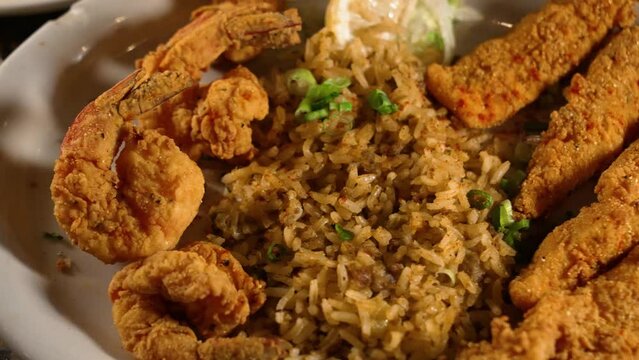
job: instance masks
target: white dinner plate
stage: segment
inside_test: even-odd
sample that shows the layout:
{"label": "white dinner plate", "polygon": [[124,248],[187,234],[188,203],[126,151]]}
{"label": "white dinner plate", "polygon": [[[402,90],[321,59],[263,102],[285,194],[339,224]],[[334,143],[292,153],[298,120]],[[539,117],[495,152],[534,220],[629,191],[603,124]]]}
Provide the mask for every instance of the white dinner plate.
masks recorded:
{"label": "white dinner plate", "polygon": [[62,9],[73,3],[75,0],[0,0],[0,15],[18,15],[31,14]]}
{"label": "white dinner plate", "polygon": [[[126,359],[130,356],[122,350],[116,330],[112,324],[110,304],[106,294],[107,285],[118,266],[106,266],[94,258],[68,245],[44,239],[43,232],[62,233],[53,217],[49,189],[54,161],[58,155],[60,142],[68,126],[82,107],[132,70],[133,61],[164,40],[177,28],[188,21],[190,9],[207,2],[203,0],[83,0],[73,5],[69,12],[57,20],[46,24],[10,56],[0,67],[0,337],[23,359],[51,360],[88,359]],[[503,23],[516,22],[523,14],[541,6],[540,1],[476,0],[468,2],[478,7],[486,16],[485,21],[460,26],[458,37],[461,51],[467,51],[477,43],[504,31]],[[56,272],[55,262],[59,251],[73,259],[74,269],[72,276]],[[322,11],[312,10],[322,5],[319,1],[299,0],[290,2],[310,14],[322,15]],[[29,0],[0,0],[0,7],[5,3],[36,3]]]}

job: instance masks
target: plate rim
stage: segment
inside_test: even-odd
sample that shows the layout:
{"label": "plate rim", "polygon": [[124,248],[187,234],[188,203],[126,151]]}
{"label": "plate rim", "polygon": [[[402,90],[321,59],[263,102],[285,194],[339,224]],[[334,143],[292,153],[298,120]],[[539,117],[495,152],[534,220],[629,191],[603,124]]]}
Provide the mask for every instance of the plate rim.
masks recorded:
{"label": "plate rim", "polygon": [[0,15],[22,15],[42,13],[44,12],[62,9],[70,5],[77,0],[0,0]]}

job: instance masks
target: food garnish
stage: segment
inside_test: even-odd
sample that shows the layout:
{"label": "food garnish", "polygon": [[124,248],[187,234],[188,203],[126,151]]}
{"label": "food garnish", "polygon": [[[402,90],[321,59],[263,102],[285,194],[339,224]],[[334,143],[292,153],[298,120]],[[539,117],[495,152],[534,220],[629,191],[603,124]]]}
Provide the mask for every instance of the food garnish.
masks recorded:
{"label": "food garnish", "polygon": [[527,219],[523,219],[516,221],[514,220],[512,204],[510,200],[505,200],[492,209],[489,215],[492,224],[496,231],[503,233],[503,239],[510,247],[515,248],[516,242],[521,239],[521,231],[530,228],[530,221]]}
{"label": "food garnish", "polygon": [[369,93],[368,98],[368,102],[372,109],[380,114],[384,115],[388,115],[394,113],[398,110],[398,106],[391,101],[387,94],[383,91],[379,89],[375,89]]}
{"label": "food garnish", "polygon": [[305,96],[308,92],[311,87],[317,85],[317,81],[311,72],[308,69],[298,68],[290,71],[286,73],[286,84],[288,89],[290,93],[296,96]]}
{"label": "food garnish", "polygon": [[480,210],[486,209],[492,207],[494,201],[492,195],[486,192],[481,190],[475,189],[468,191],[466,195],[471,207],[475,209]]}
{"label": "food garnish", "polygon": [[453,27],[454,22],[460,20],[476,20],[482,18],[477,12],[468,7],[462,6],[461,1],[437,0],[419,0],[415,1],[393,0],[331,0],[326,13],[326,27],[332,31],[336,38],[339,46],[343,47],[355,39],[362,30],[371,29],[382,23],[392,23],[399,29],[395,31],[384,30],[375,32],[378,37],[384,39],[396,39],[405,41],[413,53],[418,56],[427,64],[437,61],[449,62],[453,57],[455,42]]}
{"label": "food garnish", "polygon": [[281,260],[287,255],[289,254],[289,248],[286,246],[282,244],[278,243],[271,243],[267,249],[266,257],[269,262],[277,262]]}
{"label": "food garnish", "polygon": [[340,239],[344,241],[349,241],[353,240],[354,236],[354,233],[350,231],[345,229],[340,224],[336,224],[335,223],[334,228]]}
{"label": "food garnish", "polygon": [[496,231],[503,232],[506,230],[507,226],[514,222],[512,204],[510,200],[505,200],[502,202],[492,210],[490,214],[491,222]]}
{"label": "food garnish", "polygon": [[337,78],[327,79],[322,84],[311,85],[295,112],[296,117],[301,118],[305,121],[312,121],[325,119],[330,115],[330,103],[342,93],[342,90],[348,88],[351,84],[350,79],[341,77]]}

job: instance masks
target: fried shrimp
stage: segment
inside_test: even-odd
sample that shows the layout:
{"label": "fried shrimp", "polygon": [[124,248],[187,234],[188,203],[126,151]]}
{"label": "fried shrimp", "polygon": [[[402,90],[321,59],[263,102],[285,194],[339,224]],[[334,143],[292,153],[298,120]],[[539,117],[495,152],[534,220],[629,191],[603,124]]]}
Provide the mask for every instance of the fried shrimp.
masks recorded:
{"label": "fried shrimp", "polygon": [[[173,140],[152,130],[140,131],[126,122],[138,114],[148,111],[192,85],[192,81],[187,75],[170,72],[154,74],[149,79],[139,71],[129,76],[86,106],[71,125],[61,145],[61,154],[55,166],[51,190],[54,207],[54,215],[73,243],[106,263],[140,259],[161,250],[173,248],[196,214],[203,197],[204,187],[203,174],[196,164],[174,144]],[[115,171],[111,170],[115,162]]]}
{"label": "fried shrimp", "polygon": [[[266,48],[281,48],[296,44],[301,41],[298,33],[301,29],[302,22],[296,9],[289,9],[279,14],[274,3],[250,1],[235,4],[228,2],[201,7],[193,12],[192,21],[180,30],[165,44],[160,45],[157,49],[138,61],[137,66],[149,74],[166,70],[186,72],[196,79],[200,79],[204,70],[227,50],[236,53],[237,60],[247,60]],[[243,48],[254,50],[238,53]]]}
{"label": "fried shrimp", "polygon": [[156,110],[140,117],[143,127],[158,130],[175,140],[177,145],[193,159],[197,159],[204,154],[222,159],[229,159],[240,156],[250,159],[253,155],[252,132],[250,124],[253,120],[262,120],[267,116],[269,107],[268,96],[255,75],[246,68],[240,66],[226,74],[223,78],[203,87],[189,91],[171,101],[165,103]]}
{"label": "fried shrimp", "polygon": [[197,242],[181,250],[159,252],[145,259],[128,265],[115,275],[109,287],[109,295],[113,304],[113,317],[125,349],[133,353],[136,359],[251,359],[274,358],[281,356],[286,347],[286,342],[276,339],[246,337],[222,338],[238,326],[244,324],[250,315],[256,312],[263,304],[266,298],[264,283],[251,277],[245,273],[240,264],[226,249],[208,242]]}
{"label": "fried shrimp", "polygon": [[555,0],[549,2],[541,11],[528,15],[505,37],[488,41],[450,67],[434,64],[429,67],[427,73],[427,85],[430,92],[468,126],[474,128],[486,128],[499,125],[538,97],[545,88],[555,83],[579,64],[604,38],[615,25],[630,26],[634,23],[633,0]]}

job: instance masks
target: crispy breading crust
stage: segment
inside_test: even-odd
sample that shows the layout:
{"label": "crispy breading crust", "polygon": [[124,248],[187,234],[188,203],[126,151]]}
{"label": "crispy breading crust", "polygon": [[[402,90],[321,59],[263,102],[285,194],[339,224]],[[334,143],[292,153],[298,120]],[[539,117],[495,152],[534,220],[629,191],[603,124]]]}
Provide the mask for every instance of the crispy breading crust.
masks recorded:
{"label": "crispy breading crust", "polygon": [[637,177],[639,166],[639,141],[636,141],[617,158],[609,168],[601,176],[595,189],[599,201],[581,210],[578,216],[556,228],[541,244],[532,261],[510,285],[510,294],[513,301],[519,308],[526,309],[531,308],[545,294],[558,289],[572,289],[597,275],[600,271],[639,243],[639,184]]}
{"label": "crispy breading crust", "polygon": [[557,289],[572,289],[585,283],[600,272],[606,265],[622,256],[628,249],[639,243],[639,203],[627,204],[616,199],[609,199],[602,202],[598,202],[582,210],[576,218],[572,219],[558,227],[546,237],[535,254],[532,263],[524,269],[518,277],[511,281],[509,290],[512,301],[518,308],[528,309],[536,304],[545,294]]}
{"label": "crispy breading crust", "polygon": [[529,166],[528,175],[515,202],[515,207],[527,217],[535,218],[545,213],[548,209],[566,196],[572,190],[614,159],[621,150],[624,142],[631,129],[635,127],[639,118],[639,26],[622,31],[597,56],[591,65],[585,78],[580,75],[575,75],[569,88],[565,91],[568,102],[566,106],[551,115],[550,128],[543,134],[541,143],[535,150]]}
{"label": "crispy breading crust", "polygon": [[[204,193],[204,178],[198,166],[179,150],[172,140],[152,130],[140,131],[125,122],[141,112],[147,111],[190,85],[192,79],[173,73],[158,73],[142,81],[143,74],[135,72],[86,106],[76,118],[67,133],[61,146],[61,154],[55,165],[51,189],[55,217],[68,235],[72,243],[106,263],[135,260],[148,256],[157,251],[173,248],[184,231],[196,215]],[[111,170],[115,160],[116,171]]]}
{"label": "crispy breading crust", "polygon": [[[281,13],[275,12],[276,3],[249,1],[238,3],[227,2],[202,7],[194,10],[191,22],[176,32],[167,43],[159,46],[137,62],[137,67],[143,69],[147,74],[167,70],[186,72],[196,79],[200,79],[204,70],[222,54],[227,50],[244,62],[266,48],[280,48],[298,44],[301,40],[299,34],[303,23],[296,9],[289,9]],[[240,52],[246,46],[253,48],[247,52]]]}
{"label": "crispy breading crust", "polygon": [[615,25],[630,26],[634,21],[633,0],[555,0],[546,5],[541,11],[528,15],[506,36],[486,42],[449,68],[435,63],[428,68],[426,81],[429,91],[469,127],[478,128],[493,127],[505,121],[519,110],[536,99],[545,88],[555,83],[578,65]]}
{"label": "crispy breading crust", "polygon": [[249,123],[264,119],[268,113],[269,105],[268,96],[256,76],[245,67],[239,66],[229,72],[221,79],[215,81],[208,86],[199,88],[193,88],[172,100],[166,102],[155,110],[139,117],[144,128],[157,130],[175,140],[176,144],[193,159],[198,160],[203,154],[222,159],[231,159],[235,157],[252,158],[255,151],[252,141],[252,130]]}
{"label": "crispy breading crust", "polygon": [[[247,275],[240,264],[226,249],[208,242],[197,242],[181,250],[159,252],[143,260],[128,265],[115,275],[109,287],[109,295],[113,305],[113,319],[121,337],[124,348],[133,353],[136,359],[225,359],[231,356],[236,359],[272,359],[283,353],[286,343],[277,339],[241,337],[220,339],[246,321],[249,315],[257,311],[266,299],[264,283]],[[185,322],[174,318],[174,314],[184,317]]]}
{"label": "crispy breading crust", "polygon": [[512,329],[505,318],[496,319],[492,325],[492,343],[484,342],[472,345],[461,353],[458,359],[604,359],[630,359],[639,357],[639,248],[635,248],[617,267],[574,292],[560,291],[545,296],[535,307],[525,314],[525,319],[517,329]]}

